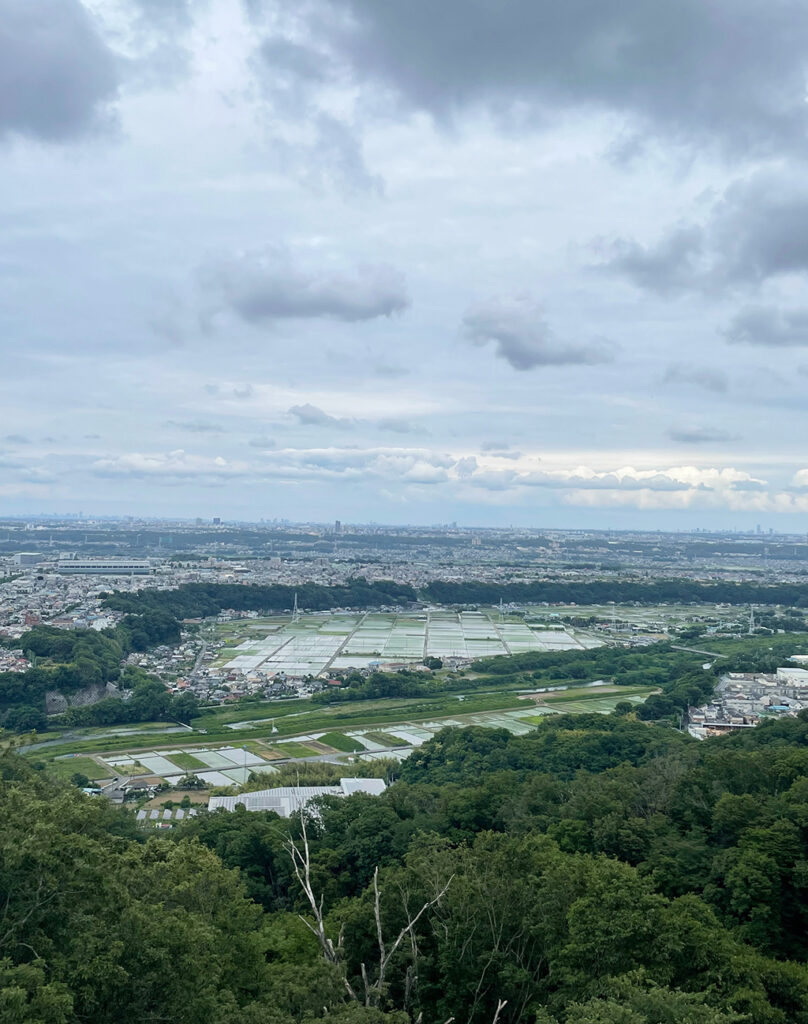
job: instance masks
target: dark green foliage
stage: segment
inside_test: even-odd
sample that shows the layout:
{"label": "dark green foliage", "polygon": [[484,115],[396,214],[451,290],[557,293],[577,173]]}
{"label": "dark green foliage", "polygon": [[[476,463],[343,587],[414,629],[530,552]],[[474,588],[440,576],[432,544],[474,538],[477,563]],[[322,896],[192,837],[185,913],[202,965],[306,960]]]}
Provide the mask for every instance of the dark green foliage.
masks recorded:
{"label": "dark green foliage", "polygon": [[[299,914],[311,914],[293,872],[287,840],[301,841],[301,822],[237,809],[188,819],[168,835],[144,837],[130,815],[48,780],[11,755],[0,756],[0,896],[6,909],[0,936],[0,1017],[30,1024],[116,1024],[121,1020],[224,1024],[335,1024],[408,1024],[415,1019],[490,1024],[501,1001],[500,1024],[808,1024],[808,715],[700,744],[678,733],[622,715],[555,716],[526,737],[491,729],[443,730],[401,766],[401,778],[381,797],[326,798],[308,823],[312,887],[323,903],[326,932],[337,944],[336,962],[326,962]],[[372,886],[378,869],[381,926],[388,945],[426,903],[435,900],[392,957],[382,988],[373,989],[379,958]],[[371,981],[369,1005],[364,1004],[362,965]],[[363,998],[351,1000],[345,982]]]}
{"label": "dark green foliage", "polygon": [[726,582],[704,583],[688,579],[657,579],[641,582],[618,580],[595,580],[586,582],[554,581],[497,584],[472,581],[459,583],[433,581],[424,588],[423,595],[427,600],[447,604],[498,604],[500,600],[525,604],[553,603],[590,605],[610,602],[646,604],[677,603],[713,603],[769,605],[784,604],[799,608],[808,608],[808,587],[797,584],[766,585]]}
{"label": "dark green foliage", "polygon": [[131,696],[126,701],[113,697],[105,698],[91,705],[71,708],[61,718],[70,727],[80,726],[107,725],[161,720],[186,722],[198,712],[198,699],[192,694],[171,695],[160,681],[143,673],[134,686]]}
{"label": "dark green foliage", "polygon": [[38,626],[22,635],[19,645],[37,661],[37,667],[22,673],[0,673],[0,726],[15,732],[26,732],[45,727],[45,693],[52,690],[68,695],[89,686],[98,686],[119,679],[122,659],[127,649],[114,634],[91,630],[64,630],[48,626]]}
{"label": "dark green foliage", "polygon": [[356,578],[348,584],[330,587],[317,584],[303,584],[299,586],[219,584],[191,583],[172,590],[144,590],[133,594],[114,592],[105,599],[104,604],[111,609],[143,617],[161,614],[181,619],[213,616],[225,609],[266,613],[284,612],[292,609],[296,594],[300,609],[316,611],[340,607],[374,607],[405,604],[415,600],[416,594],[410,586],[389,581],[368,583],[364,578]]}

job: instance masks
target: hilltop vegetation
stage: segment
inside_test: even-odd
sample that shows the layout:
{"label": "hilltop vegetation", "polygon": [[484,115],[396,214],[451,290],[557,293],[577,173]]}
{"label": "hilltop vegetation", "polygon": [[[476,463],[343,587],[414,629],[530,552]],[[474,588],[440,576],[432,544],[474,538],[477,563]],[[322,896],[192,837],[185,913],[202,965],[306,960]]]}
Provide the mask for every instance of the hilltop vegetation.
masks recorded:
{"label": "hilltop vegetation", "polygon": [[[24,1024],[118,1024],[122,1020],[199,1024],[307,1024],[317,1021],[369,1024],[457,1021],[491,1024],[501,1003],[500,1024],[806,1024],[808,1020],[808,716],[767,724],[739,736],[696,742],[677,732],[618,716],[555,717],[522,738],[491,729],[445,729],[401,766],[401,777],[382,797],[327,798],[307,824],[308,858],[299,821],[283,821],[271,813],[221,812],[188,820],[167,835],[138,832],[131,815],[51,781],[8,752],[0,760],[0,892],[4,905],[0,1007],[3,1018]],[[290,838],[315,898],[314,911],[295,874]],[[316,909],[322,897],[322,944],[297,915],[317,929]],[[388,956],[380,979],[378,928]]]}
{"label": "hilltop vegetation", "polygon": [[85,688],[113,682],[122,689],[133,691],[126,702],[118,697],[104,697],[91,705],[70,708],[58,719],[68,726],[111,724],[165,719],[187,721],[197,710],[197,699],[188,693],[173,698],[159,680],[132,666],[122,668],[122,658],[132,650],[132,624],[125,619],[115,629],[102,631],[88,629],[66,630],[48,626],[37,626],[24,634],[18,642],[36,664],[23,673],[11,672],[0,673],[0,727],[22,733],[46,727],[45,696],[51,690],[67,696]]}
{"label": "hilltop vegetation", "polygon": [[170,590],[144,590],[133,593],[112,592],[103,602],[109,609],[141,615],[152,613],[168,615],[181,619],[213,616],[225,609],[239,611],[252,611],[267,614],[291,611],[296,597],[300,608],[315,611],[342,607],[369,608],[410,603],[416,599],[416,592],[408,585],[385,581],[368,583],[364,578],[358,578],[345,585],[327,586],[309,583],[296,586],[274,585],[254,585],[189,583]]}
{"label": "hilltop vegetation", "polygon": [[580,582],[543,580],[527,583],[442,582],[433,580],[421,592],[425,599],[444,604],[496,604],[500,601],[528,604],[550,603],[591,605],[612,602],[619,604],[630,603],[653,605],[665,603],[721,603],[733,605],[783,605],[808,609],[808,588],[801,584],[780,584],[770,585],[749,583],[717,582],[705,583],[687,579],[658,579],[642,581],[610,580]]}

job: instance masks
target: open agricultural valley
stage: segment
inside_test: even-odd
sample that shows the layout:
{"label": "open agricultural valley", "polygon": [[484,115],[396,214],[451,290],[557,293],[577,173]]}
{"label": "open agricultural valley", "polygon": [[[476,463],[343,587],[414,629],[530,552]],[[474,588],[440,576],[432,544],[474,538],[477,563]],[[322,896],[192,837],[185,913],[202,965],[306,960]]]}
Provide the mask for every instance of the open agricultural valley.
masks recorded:
{"label": "open agricultural valley", "polygon": [[372,668],[395,664],[417,664],[427,657],[466,660],[534,651],[587,649],[603,642],[582,632],[567,629],[563,626],[527,625],[522,618],[493,611],[458,611],[432,607],[422,613],[338,613],[237,621],[216,626],[214,633],[215,656],[210,659],[214,668],[242,672],[258,670],[298,677],[329,671]]}
{"label": "open agricultural valley", "polygon": [[[545,716],[566,713],[611,713],[621,700],[639,705],[654,690],[650,687],[618,687],[598,683],[581,686],[564,685],[528,693],[505,690],[495,693],[457,695],[429,700],[382,699],[357,705],[303,708],[300,701],[253,708],[250,712],[223,711],[203,716],[182,736],[151,723],[151,728],[110,730],[99,734],[44,742],[31,756],[44,759],[49,771],[65,777],[79,771],[95,782],[123,775],[176,785],[191,774],[211,788],[245,783],[255,774],[271,775],[288,762],[326,761],[333,763],[403,759],[443,728],[475,726],[505,729],[518,736],[530,732]],[[235,739],[211,742],[210,735],[229,735]],[[269,709],[277,716],[266,718]]]}

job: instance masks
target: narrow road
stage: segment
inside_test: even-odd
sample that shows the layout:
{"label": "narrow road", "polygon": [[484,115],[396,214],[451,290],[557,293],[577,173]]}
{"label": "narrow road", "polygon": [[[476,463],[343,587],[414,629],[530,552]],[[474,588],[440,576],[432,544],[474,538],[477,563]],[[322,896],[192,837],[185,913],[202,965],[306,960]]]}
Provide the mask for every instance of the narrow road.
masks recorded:
{"label": "narrow road", "polygon": [[193,676],[199,671],[203,660],[208,648],[208,642],[203,640],[202,646],[194,664],[191,674]]}
{"label": "narrow road", "polygon": [[671,649],[694,653],[714,658],[726,657],[726,655],[695,648],[677,645],[671,645]]}

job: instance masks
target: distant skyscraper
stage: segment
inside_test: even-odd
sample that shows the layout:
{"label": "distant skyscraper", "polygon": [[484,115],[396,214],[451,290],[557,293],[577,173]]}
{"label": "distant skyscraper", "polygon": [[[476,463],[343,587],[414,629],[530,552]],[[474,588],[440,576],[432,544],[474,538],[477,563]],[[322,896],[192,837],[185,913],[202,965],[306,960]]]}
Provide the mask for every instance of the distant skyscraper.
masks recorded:
{"label": "distant skyscraper", "polygon": [[334,533],[338,535],[341,534],[342,529],[342,525],[340,520],[336,520],[334,527]]}

